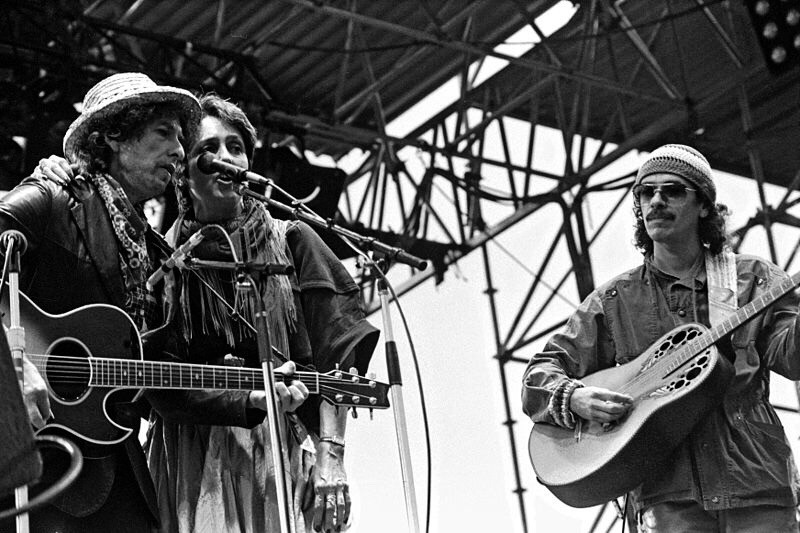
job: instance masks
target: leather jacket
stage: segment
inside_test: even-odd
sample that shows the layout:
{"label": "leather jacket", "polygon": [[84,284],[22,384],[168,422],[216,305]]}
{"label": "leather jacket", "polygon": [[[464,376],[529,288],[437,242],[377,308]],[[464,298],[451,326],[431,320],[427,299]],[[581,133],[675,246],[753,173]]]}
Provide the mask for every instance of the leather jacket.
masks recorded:
{"label": "leather jacket", "polygon": [[[0,232],[15,228],[27,235],[28,247],[22,258],[20,289],[48,314],[60,314],[88,304],[102,303],[124,308],[125,296],[116,238],[103,201],[87,180],[76,180],[66,189],[51,181],[29,177],[0,200]],[[253,427],[263,420],[265,413],[259,409],[247,407],[249,393],[245,391],[148,390],[138,402],[116,404],[113,408],[118,419],[133,430],[131,436],[118,445],[97,447],[80,442],[84,457],[84,465],[79,479],[52,504],[72,516],[85,516],[98,510],[106,502],[122,460],[129,462],[140,492],[150,511],[153,523],[158,523],[155,491],[142,447],[138,440],[140,418],[148,416],[151,406],[165,419],[180,423],[226,425]],[[180,334],[177,296],[181,277],[167,274],[164,287],[158,286],[153,293],[162,297],[162,325],[141,334],[145,360],[187,361],[187,345]],[[147,226],[145,236],[149,252],[155,264],[169,256],[171,249],[161,236]]]}
{"label": "leather jacket", "polygon": [[[75,181],[68,190],[53,182],[29,177],[0,200],[0,230],[16,229],[27,235],[28,247],[22,258],[19,287],[31,300],[48,313],[60,314],[86,304],[103,303],[123,307],[125,299],[115,235],[102,199],[86,181]],[[138,438],[139,415],[130,411],[124,419],[135,431],[120,445],[106,446],[100,450],[90,446],[81,446],[84,456],[84,465],[78,480],[52,504],[73,516],[85,516],[98,510],[105,502],[111,489],[120,459],[129,461],[140,491],[156,523],[155,493]],[[149,249],[160,237],[148,228],[146,237]]]}

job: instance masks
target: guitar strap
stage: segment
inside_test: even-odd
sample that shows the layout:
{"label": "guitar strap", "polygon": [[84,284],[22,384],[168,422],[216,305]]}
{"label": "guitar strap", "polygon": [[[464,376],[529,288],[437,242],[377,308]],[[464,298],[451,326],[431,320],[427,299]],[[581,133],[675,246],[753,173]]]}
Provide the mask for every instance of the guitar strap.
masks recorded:
{"label": "guitar strap", "polygon": [[729,315],[737,310],[737,283],[736,262],[734,253],[727,248],[718,254],[713,255],[706,250],[706,268],[708,291],[709,318],[711,326],[716,326],[726,319]]}

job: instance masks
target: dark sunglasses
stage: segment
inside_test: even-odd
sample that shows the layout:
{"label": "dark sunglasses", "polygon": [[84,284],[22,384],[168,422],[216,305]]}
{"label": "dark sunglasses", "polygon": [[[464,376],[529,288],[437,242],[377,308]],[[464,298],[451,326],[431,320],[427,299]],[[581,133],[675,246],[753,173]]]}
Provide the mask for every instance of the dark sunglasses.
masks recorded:
{"label": "dark sunglasses", "polygon": [[688,191],[695,191],[697,190],[679,183],[664,183],[659,185],[649,184],[639,184],[632,189],[633,196],[639,201],[650,202],[656,193],[659,192],[664,200],[681,200],[686,197]]}

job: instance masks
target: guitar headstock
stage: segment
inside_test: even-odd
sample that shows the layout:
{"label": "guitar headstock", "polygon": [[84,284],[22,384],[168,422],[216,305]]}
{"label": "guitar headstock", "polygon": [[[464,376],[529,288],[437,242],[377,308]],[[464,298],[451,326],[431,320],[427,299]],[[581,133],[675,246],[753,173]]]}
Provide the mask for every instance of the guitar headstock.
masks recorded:
{"label": "guitar headstock", "polygon": [[319,376],[319,395],[329,402],[336,406],[377,409],[384,409],[389,407],[388,395],[389,385],[354,373],[345,372],[340,370],[333,370]]}

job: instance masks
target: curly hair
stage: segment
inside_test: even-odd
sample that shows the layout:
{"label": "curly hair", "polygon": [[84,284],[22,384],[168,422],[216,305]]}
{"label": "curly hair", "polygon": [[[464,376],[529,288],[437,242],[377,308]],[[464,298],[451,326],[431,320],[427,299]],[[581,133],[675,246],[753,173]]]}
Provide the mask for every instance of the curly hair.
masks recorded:
{"label": "curly hair", "polygon": [[[701,243],[714,255],[719,254],[724,248],[728,241],[728,235],[726,229],[726,220],[730,213],[729,209],[723,204],[715,204],[704,199],[703,203],[708,210],[708,216],[701,218],[698,227],[698,235]],[[646,229],[642,213],[641,206],[638,201],[634,201],[634,206],[633,210],[636,221],[635,226],[634,245],[645,255],[652,255],[654,244]]]}
{"label": "curly hair", "polygon": [[151,121],[162,118],[173,118],[180,121],[184,136],[182,143],[185,149],[195,133],[185,121],[181,120],[183,112],[178,104],[168,102],[125,106],[120,112],[98,119],[94,124],[90,133],[76,144],[77,161],[81,171],[90,173],[107,171],[113,153],[110,146],[106,143],[106,138],[121,142],[139,138],[143,135],[145,128]]}

